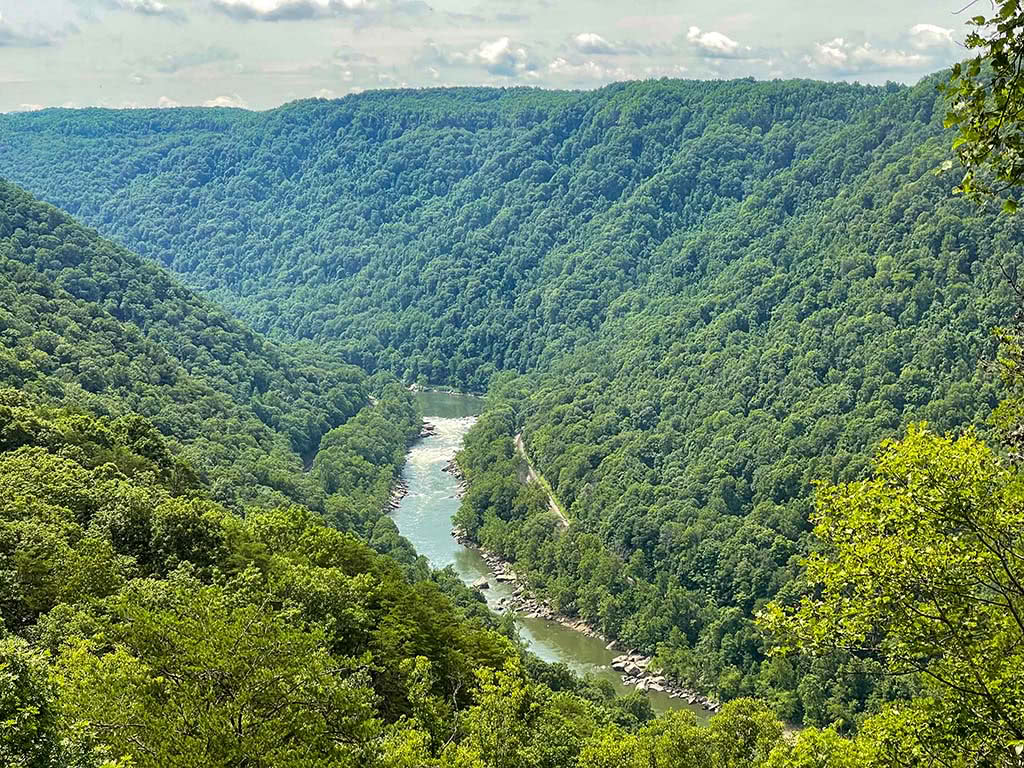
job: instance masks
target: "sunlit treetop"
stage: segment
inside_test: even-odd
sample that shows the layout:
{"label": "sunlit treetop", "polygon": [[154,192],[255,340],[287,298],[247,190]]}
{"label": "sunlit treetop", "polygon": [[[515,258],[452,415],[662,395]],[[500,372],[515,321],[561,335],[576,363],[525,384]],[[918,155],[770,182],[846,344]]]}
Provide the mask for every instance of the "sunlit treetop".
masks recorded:
{"label": "sunlit treetop", "polygon": [[[1017,188],[1024,182],[1024,131],[1021,118],[1024,113],[1024,13],[1019,0],[991,0],[992,13],[975,15],[968,22],[974,28],[965,41],[968,50],[974,52],[974,57],[954,66],[950,81],[942,88],[951,101],[945,122],[947,127],[956,127],[959,131],[954,147],[965,169],[965,174],[956,191],[975,201],[994,198],[1003,202],[1004,211],[1014,212],[1018,204]],[[983,5],[985,0],[976,0],[969,8]]]}

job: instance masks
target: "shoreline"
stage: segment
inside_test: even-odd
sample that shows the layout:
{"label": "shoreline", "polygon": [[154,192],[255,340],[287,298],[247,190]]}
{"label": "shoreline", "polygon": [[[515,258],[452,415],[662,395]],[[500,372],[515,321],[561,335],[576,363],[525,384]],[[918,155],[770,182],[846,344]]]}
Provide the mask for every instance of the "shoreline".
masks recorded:
{"label": "shoreline", "polygon": [[403,499],[408,495],[409,491],[408,485],[400,475],[399,475],[392,484],[391,492],[384,509],[385,514],[389,514],[398,509]]}
{"label": "shoreline", "polygon": [[[390,494],[384,505],[384,513],[389,514],[397,510],[403,500],[409,493],[408,485],[404,479],[400,470],[392,482]],[[407,446],[407,459],[409,449],[418,441],[438,434],[436,425],[424,418],[422,421],[419,433],[410,439]]]}
{"label": "shoreline", "polygon": [[[608,651],[620,651],[607,665],[619,675],[623,684],[640,692],[657,692],[713,714],[719,711],[721,704],[710,697],[688,689],[649,668],[654,659],[633,649],[625,651],[616,641],[610,641],[601,633],[582,619],[574,619],[558,613],[544,600],[533,595],[525,578],[515,572],[511,563],[482,548],[457,527],[450,532],[457,543],[480,554],[491,573],[469,585],[480,591],[490,588],[492,583],[504,584],[513,590],[512,595],[499,600],[494,609],[497,614],[510,613],[553,622],[567,629],[601,641]],[[458,463],[456,454],[446,461],[441,471],[450,474],[456,482],[455,498],[462,499],[469,488],[466,477]],[[400,477],[394,488],[389,505],[391,513],[395,510],[409,490],[406,483]],[[436,426],[425,418],[420,433],[411,443],[437,434]]]}
{"label": "shoreline", "polygon": [[[525,579],[512,570],[512,564],[479,546],[462,529],[454,527],[451,534],[458,543],[479,553],[491,570],[493,581],[515,587],[512,595],[499,601],[495,612],[521,614],[525,618],[553,621],[568,629],[605,642],[607,651],[623,651],[622,647],[614,640],[610,640],[582,619],[575,619],[556,612],[545,600],[535,597],[530,591]],[[721,703],[709,696],[691,690],[659,673],[648,670],[654,659],[630,648],[611,660],[609,667],[619,673],[623,684],[641,692],[653,691],[667,693],[671,699],[678,699],[713,714],[721,710]],[[445,469],[459,479],[460,488],[465,488],[463,475],[453,459]],[[472,584],[477,590],[490,588],[483,578]]]}
{"label": "shoreline", "polygon": [[486,392],[470,392],[462,391],[447,387],[427,385],[423,386],[413,383],[406,387],[408,391],[415,393],[436,393],[454,396],[460,396],[471,397],[479,399],[486,397]]}
{"label": "shoreline", "polygon": [[[442,467],[441,471],[450,474],[456,481],[456,490],[455,497],[461,500],[468,489],[468,484],[462,471],[457,462],[454,456]],[[456,537],[456,540],[461,544],[464,543]]]}
{"label": "shoreline", "polygon": [[[513,589],[512,594],[499,600],[494,610],[499,614],[512,613],[528,618],[551,621],[571,630],[605,643],[608,651],[624,651],[616,641],[612,641],[582,619],[574,619],[556,612],[547,601],[533,595],[525,578],[515,572],[511,563],[482,548],[457,526],[450,531],[457,544],[479,553],[487,565],[491,575],[478,579],[469,586],[481,591],[490,588],[491,582],[505,584]],[[654,659],[630,648],[612,659],[608,666],[619,675],[623,684],[640,692],[659,692],[713,714],[720,710],[721,704],[715,699],[687,688],[661,674],[649,669]],[[441,471],[450,474],[456,482],[455,498],[462,499],[469,488],[466,477],[458,463],[456,454],[446,461]],[[401,479],[392,495],[391,507],[393,512],[409,489]],[[436,434],[436,426],[425,419],[418,440]]]}

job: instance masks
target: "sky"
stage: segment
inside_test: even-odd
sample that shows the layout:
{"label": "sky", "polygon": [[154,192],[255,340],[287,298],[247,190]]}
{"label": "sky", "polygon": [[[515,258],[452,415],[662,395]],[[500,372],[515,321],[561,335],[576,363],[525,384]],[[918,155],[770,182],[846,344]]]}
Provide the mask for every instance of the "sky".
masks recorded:
{"label": "sky", "polygon": [[427,0],[0,0],[0,111],[24,111],[54,106],[146,107],[188,105],[233,106],[264,110],[303,97],[337,98],[369,89],[471,85],[595,88],[613,81],[654,78],[809,78],[870,83],[913,82],[965,56],[966,0]]}

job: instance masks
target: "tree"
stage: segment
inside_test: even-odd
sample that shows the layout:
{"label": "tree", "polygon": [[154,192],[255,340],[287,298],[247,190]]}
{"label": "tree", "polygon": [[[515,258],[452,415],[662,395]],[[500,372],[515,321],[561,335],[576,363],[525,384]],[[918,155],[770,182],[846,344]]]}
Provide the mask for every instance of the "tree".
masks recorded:
{"label": "tree", "polygon": [[112,760],[109,747],[95,742],[88,730],[79,723],[69,723],[61,718],[47,654],[33,649],[23,640],[13,635],[0,639],[0,765],[12,768],[127,768],[131,761]]}
{"label": "tree", "polygon": [[[1012,190],[1024,183],[1024,132],[1020,123],[1024,110],[1024,11],[1019,0],[992,0],[992,15],[976,15],[968,22],[975,27],[966,40],[967,49],[978,52],[974,57],[953,67],[951,78],[942,88],[951,101],[945,124],[959,130],[954,146],[965,169],[965,175],[956,189],[970,199],[979,200],[992,196],[1004,199],[1004,209],[1009,212],[1016,211],[1017,199]],[[953,168],[951,161],[944,167]]]}
{"label": "tree", "polygon": [[138,766],[207,766],[222,765],[291,766],[309,765],[310,758],[337,767],[364,765],[380,732],[368,673],[357,659],[333,659],[325,650],[321,631],[305,629],[294,612],[273,610],[269,603],[242,603],[215,587],[201,587],[182,577],[176,583],[140,580],[114,600],[106,640],[113,640],[113,649],[103,649],[101,641],[80,639],[65,645],[57,662],[61,701],[67,721],[86,723],[119,753],[132,754]]}
{"label": "tree", "polygon": [[509,660],[501,670],[481,669],[477,674],[480,683],[476,705],[462,715],[459,724],[463,737],[461,742],[448,748],[442,756],[442,764],[447,768],[461,768],[465,766],[496,768],[556,768],[573,764],[586,739],[592,735],[595,723],[595,709],[582,699],[565,693],[554,694],[545,686],[530,682],[524,675],[518,660]]}
{"label": "tree", "polygon": [[921,675],[927,695],[889,712],[875,726],[878,741],[889,744],[894,755],[956,765],[967,756],[981,765],[1019,765],[1024,739],[1024,513],[1024,473],[1002,460],[971,429],[959,438],[937,436],[921,425],[911,427],[903,440],[884,443],[877,458],[873,476],[866,481],[819,488],[815,519],[820,549],[805,560],[811,590],[794,609],[773,606],[761,620],[803,650],[820,654],[841,651],[883,659],[891,675]]}
{"label": "tree", "polygon": [[16,637],[7,637],[0,641],[0,764],[27,768],[46,768],[53,764],[58,748],[57,721],[54,703],[54,693],[49,680],[47,659],[41,653],[31,650],[26,642]]}
{"label": "tree", "polygon": [[824,730],[808,729],[801,732],[792,740],[781,740],[772,752],[766,764],[766,768],[865,768],[870,758],[863,739],[855,741],[840,736],[836,731],[829,729]]}
{"label": "tree", "polygon": [[579,765],[583,768],[610,768],[614,766],[637,768],[656,766],[663,768],[702,768],[709,765],[718,768],[750,768],[763,765],[775,746],[781,743],[782,725],[768,709],[753,700],[744,699],[726,703],[721,713],[712,718],[708,727],[699,727],[693,714],[687,711],[677,711],[664,715],[637,732],[629,733],[617,728],[607,728],[588,741],[580,756]]}

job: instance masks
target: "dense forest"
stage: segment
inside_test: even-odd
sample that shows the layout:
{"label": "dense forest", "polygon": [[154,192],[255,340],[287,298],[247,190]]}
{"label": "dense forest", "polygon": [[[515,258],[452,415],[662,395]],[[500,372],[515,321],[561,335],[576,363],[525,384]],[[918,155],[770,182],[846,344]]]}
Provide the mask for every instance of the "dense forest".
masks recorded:
{"label": "dense forest", "polygon": [[[272,345],[182,287],[174,279],[7,183],[0,187],[5,336],[0,415],[0,764],[22,768],[128,768],[132,766],[405,766],[412,768],[611,766],[802,766],[805,754],[876,760],[881,754],[871,742],[842,740],[834,731],[808,731],[792,742],[767,703],[736,699],[703,726],[686,710],[656,717],[642,693],[617,698],[610,684],[585,681],[522,650],[511,630],[449,572],[432,573],[388,527],[376,486],[400,458],[420,419],[405,389],[381,374],[370,378],[303,348]],[[273,387],[299,386],[325,376],[293,401],[308,410],[335,374],[353,393],[342,423],[324,432],[303,486],[295,434],[291,410],[275,417],[258,405]],[[218,344],[237,344],[241,353],[213,363]],[[211,339],[211,346],[182,353],[183,338]],[[279,485],[249,485],[266,470]],[[119,299],[138,296],[129,321]],[[98,356],[124,367],[89,366]],[[304,494],[322,510],[291,499]],[[254,448],[236,450],[248,434]]]}
{"label": "dense forest", "polygon": [[[678,234],[698,230],[709,213],[733,208],[789,168],[796,172],[782,204],[790,209],[831,196],[898,137],[927,135],[936,99],[933,89],[884,89],[810,82],[658,82],[617,84],[591,93],[477,89],[369,93],[337,102],[305,101],[263,114],[224,110],[56,111],[0,116],[0,160],[9,177],[146,256],[160,261],[238,313],[261,332],[322,341],[365,369],[387,368],[406,379],[482,390],[495,369],[527,370],[590,338],[626,289],[648,284]],[[860,129],[852,146],[837,144],[852,120]]]}
{"label": "dense forest", "polygon": [[[792,82],[647,81],[581,92],[478,88],[383,92],[295,103],[264,113],[222,109],[54,110],[0,116],[1,172],[70,215],[0,182],[0,607],[0,761],[19,766],[239,765],[438,766],[1021,766],[1024,617],[1021,455],[1024,381],[1020,221],[985,202],[985,172],[968,151],[958,199],[953,143],[1008,142],[999,113],[972,121],[937,75],[911,87]],[[430,572],[383,511],[421,416],[407,385],[430,383],[487,392],[487,406],[457,459],[468,486],[455,522],[477,545],[505,559],[554,610],[646,654],[669,678],[728,703],[706,726],[684,711],[655,717],[648,702],[537,660],[451,571]],[[1024,25],[1017,2],[1002,0],[1002,23]],[[523,483],[521,446],[544,485]],[[979,112],[990,95],[959,83]],[[1013,162],[995,172],[1012,185],[1023,175]],[[1001,79],[992,100],[1005,106],[1011,88]]]}
{"label": "dense forest", "polygon": [[[515,748],[535,765],[563,766],[587,748],[601,755],[599,735],[651,727],[653,712],[641,694],[617,699],[609,686],[584,682],[523,652],[504,626],[451,573],[431,573],[381,515],[396,467],[421,420],[406,390],[385,376],[369,377],[307,349],[274,346],[184,288],[171,277],[6,183],[0,189],[4,352],[0,391],[0,764],[28,768],[199,765],[463,766]],[[742,702],[717,720],[707,750],[731,749],[737,729],[764,728],[766,745],[779,726],[765,708]],[[311,432],[294,429],[303,411],[323,434],[306,474],[297,451]],[[660,724],[659,729],[698,732],[693,716]],[[278,410],[260,406],[278,390]],[[508,706],[529,716],[508,722]]]}
{"label": "dense forest", "polygon": [[370,535],[380,522],[380,536],[388,537],[388,522],[381,523],[381,511],[412,436],[418,434],[421,419],[407,391],[387,375],[371,377],[312,348],[274,345],[251,331],[216,306],[192,293],[160,268],[115,245],[8,184],[0,182],[0,323],[0,382],[28,394],[107,417],[145,453],[144,445],[154,440],[154,451],[166,452],[179,484],[206,485],[215,499],[232,507],[254,503],[269,507],[295,501],[325,515],[340,528]]}
{"label": "dense forest", "polygon": [[[492,411],[467,443],[462,466],[475,479],[460,522],[483,545],[513,562],[557,610],[652,654],[675,679],[724,699],[758,695],[789,721],[849,728],[907,686],[878,679],[875,661],[838,654],[823,660],[768,660],[768,640],[753,621],[769,599],[796,600],[801,558],[815,546],[810,525],[814,484],[862,478],[880,441],[923,419],[939,431],[984,423],[1000,398],[1000,379],[983,365],[994,358],[993,328],[1012,316],[1015,297],[1002,272],[1020,259],[1020,225],[950,196],[950,176],[935,176],[952,143],[935,77],[911,88],[794,82],[655,82],[620,84],[589,93],[480,89],[371,93],[334,102],[300,102],[263,114],[215,109],[129,112],[56,110],[0,117],[0,157],[14,178],[208,291],[261,330],[282,339],[309,339],[368,370],[389,370],[405,380],[492,390]],[[573,520],[567,531],[517,488],[511,442],[521,431],[527,451]],[[316,458],[314,497],[354,466],[329,449]],[[333,504],[327,518],[370,535],[348,508]],[[388,457],[363,451],[356,473]],[[380,498],[390,475],[365,487]]]}
{"label": "dense forest", "polygon": [[[768,661],[766,640],[752,620],[768,599],[795,599],[801,558],[814,546],[809,524],[814,484],[863,478],[876,445],[913,422],[926,421],[939,433],[973,424],[983,428],[999,398],[1000,380],[990,365],[996,349],[992,329],[1012,319],[1015,296],[1002,271],[1021,261],[1020,223],[981,214],[971,205],[950,200],[942,179],[933,175],[948,145],[936,140],[908,150],[844,186],[841,196],[788,216],[775,206],[790,180],[785,174],[777,187],[709,220],[662,268],[660,280],[671,296],[633,296],[604,328],[604,339],[556,363],[541,375],[494,378],[495,418],[476,427],[487,439],[469,440],[462,460],[470,474],[483,472],[499,486],[516,480],[493,455],[512,456],[512,437],[521,431],[532,459],[574,521],[566,532],[542,505],[516,507],[511,493],[492,492],[482,501],[470,496],[461,523],[483,543],[531,573],[534,582],[561,612],[581,617],[627,644],[658,653],[666,669],[689,684],[727,698],[754,694],[773,701],[786,718],[813,724],[850,723],[879,704],[876,666],[862,659],[816,659],[813,669]],[[753,239],[749,230],[755,221],[764,221],[766,236]]]}

